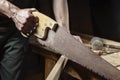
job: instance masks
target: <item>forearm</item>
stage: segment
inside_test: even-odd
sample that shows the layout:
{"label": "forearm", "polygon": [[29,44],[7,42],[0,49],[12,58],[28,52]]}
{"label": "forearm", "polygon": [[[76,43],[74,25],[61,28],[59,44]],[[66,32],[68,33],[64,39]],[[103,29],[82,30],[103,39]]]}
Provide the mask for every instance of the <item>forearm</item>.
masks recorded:
{"label": "forearm", "polygon": [[19,8],[18,8],[14,5],[8,1],[6,0],[0,0],[0,12],[4,14],[10,18],[13,17],[17,10],[19,10]]}
{"label": "forearm", "polygon": [[55,17],[59,25],[62,26],[66,27],[69,32],[69,18],[68,7],[67,0],[54,0],[53,5],[53,6]]}

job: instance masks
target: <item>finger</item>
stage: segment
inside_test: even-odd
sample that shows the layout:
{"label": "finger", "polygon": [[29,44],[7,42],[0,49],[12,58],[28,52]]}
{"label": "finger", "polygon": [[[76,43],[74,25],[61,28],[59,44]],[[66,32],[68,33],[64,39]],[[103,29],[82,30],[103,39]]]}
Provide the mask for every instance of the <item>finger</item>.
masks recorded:
{"label": "finger", "polygon": [[35,8],[31,8],[30,10],[29,8],[29,13],[31,13],[37,11]]}
{"label": "finger", "polygon": [[83,43],[81,38],[78,36],[73,36],[74,38],[82,43]]}

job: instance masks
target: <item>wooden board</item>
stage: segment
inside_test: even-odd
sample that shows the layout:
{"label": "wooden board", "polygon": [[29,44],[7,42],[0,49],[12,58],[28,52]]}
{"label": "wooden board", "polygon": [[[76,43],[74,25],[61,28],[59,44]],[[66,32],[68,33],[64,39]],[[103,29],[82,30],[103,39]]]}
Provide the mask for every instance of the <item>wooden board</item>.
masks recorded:
{"label": "wooden board", "polygon": [[101,57],[113,65],[113,66],[118,67],[119,70],[120,64],[120,52],[117,53],[105,55],[102,55]]}

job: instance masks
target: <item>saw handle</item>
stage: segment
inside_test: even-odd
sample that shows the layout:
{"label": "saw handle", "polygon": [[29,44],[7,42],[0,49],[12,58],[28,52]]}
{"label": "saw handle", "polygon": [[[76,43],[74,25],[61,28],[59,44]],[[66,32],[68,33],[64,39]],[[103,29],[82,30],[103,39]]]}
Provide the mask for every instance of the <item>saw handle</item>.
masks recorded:
{"label": "saw handle", "polygon": [[37,37],[41,39],[46,39],[48,34],[48,31],[51,30],[55,31],[58,25],[56,21],[45,15],[37,11],[32,12],[33,16],[28,19],[27,20],[27,21],[24,25],[24,26],[21,31],[22,35],[25,37],[30,37],[31,35],[35,35]]}
{"label": "saw handle", "polygon": [[46,39],[48,34],[48,31],[51,30],[55,31],[57,27],[57,22],[49,17],[39,12],[33,12],[32,14],[36,17],[40,18],[39,19],[39,23],[35,33],[33,34],[36,36],[41,39]]}

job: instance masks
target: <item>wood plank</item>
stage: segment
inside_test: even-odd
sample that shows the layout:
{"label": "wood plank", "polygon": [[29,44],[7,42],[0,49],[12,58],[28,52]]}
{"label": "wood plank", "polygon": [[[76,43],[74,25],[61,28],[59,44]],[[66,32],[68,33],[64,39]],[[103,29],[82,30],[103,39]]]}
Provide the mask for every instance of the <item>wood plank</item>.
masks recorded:
{"label": "wood plank", "polygon": [[[79,34],[82,40],[84,41],[82,42],[90,46],[90,42],[93,37],[97,37],[95,36],[84,34]],[[108,44],[118,46],[120,46],[120,42],[115,41],[107,39],[101,38],[104,44]]]}
{"label": "wood plank", "polygon": [[101,57],[110,63],[114,66],[116,67],[120,65],[120,52],[116,53],[106,55],[102,55]]}
{"label": "wood plank", "polygon": [[79,75],[78,71],[76,71],[73,67],[69,66],[66,72],[73,77],[74,77],[79,80],[82,80],[81,76]]}
{"label": "wood plank", "polygon": [[46,57],[45,60],[45,78],[47,78],[47,77],[53,68],[56,63],[56,61],[52,59]]}
{"label": "wood plank", "polygon": [[48,76],[46,80],[58,80],[60,76],[62,70],[65,66],[68,59],[64,56],[62,55],[55,65],[54,67]]}

